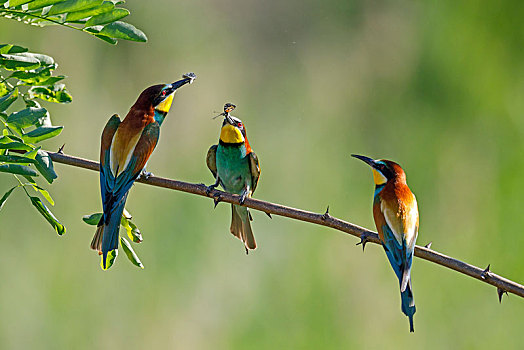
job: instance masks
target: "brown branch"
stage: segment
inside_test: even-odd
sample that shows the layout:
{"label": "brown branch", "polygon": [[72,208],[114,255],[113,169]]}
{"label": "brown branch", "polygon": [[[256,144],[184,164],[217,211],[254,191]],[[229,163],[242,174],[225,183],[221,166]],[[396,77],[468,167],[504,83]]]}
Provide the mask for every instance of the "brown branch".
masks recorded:
{"label": "brown branch", "polygon": [[[380,244],[378,235],[374,232],[331,216],[328,212],[320,214],[285,206],[247,197],[244,206],[270,214],[274,214],[298,220],[329,227],[358,237],[365,237],[366,241]],[[433,250],[428,247],[416,246],[415,256],[427,260],[472,277],[496,287],[499,294],[508,292],[524,298],[524,286],[495,274],[489,271],[489,266],[484,270]],[[153,176],[147,179],[141,178],[138,182],[212,198],[216,200],[230,203],[239,204],[239,196],[216,190],[212,190],[208,195],[206,191],[206,186],[202,184],[195,184]],[[56,162],[97,171],[99,170],[99,163],[59,153],[49,152],[51,159]]]}

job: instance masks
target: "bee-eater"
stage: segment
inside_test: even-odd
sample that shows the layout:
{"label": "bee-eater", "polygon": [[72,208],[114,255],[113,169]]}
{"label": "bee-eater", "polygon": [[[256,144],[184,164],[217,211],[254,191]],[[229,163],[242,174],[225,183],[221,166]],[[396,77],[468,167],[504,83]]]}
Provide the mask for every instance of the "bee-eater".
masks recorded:
{"label": "bee-eater", "polygon": [[[387,160],[376,160],[360,155],[351,155],[370,165],[372,169],[375,186],[373,206],[373,215],[380,240],[391,265],[399,281],[401,296],[401,307],[404,314],[409,318],[410,326],[410,332],[414,332],[413,316],[416,311],[411,283],[411,269],[416,240],[418,235],[419,217],[416,198],[407,185],[405,172],[397,163]],[[362,242],[365,243],[365,237]]]}
{"label": "bee-eater", "polygon": [[103,268],[106,269],[106,260],[108,252],[118,248],[120,222],[128,193],[135,180],[141,175],[147,177],[151,175],[145,171],[146,164],[158,141],[160,127],[170,109],[176,90],[187,83],[191,83],[197,76],[193,73],[183,74],[183,79],[170,84],[160,84],[149,87],[142,92],[135,103],[130,109],[123,121],[116,114],[111,117],[104,128],[101,139],[100,164],[100,184],[103,207],[103,215],[98,224],[97,230],[91,243],[91,248],[103,255]]}
{"label": "bee-eater", "polygon": [[[214,145],[208,150],[206,161],[209,168],[216,180],[215,184],[208,186],[208,193],[220,184],[226,192],[241,195],[240,203],[242,204],[248,196],[249,198],[255,190],[260,176],[260,168],[257,156],[252,150],[246,136],[246,130],[241,120],[230,115],[236,106],[227,102],[224,107],[224,111],[221,115],[225,116],[221,129],[219,141],[218,145]],[[230,232],[244,243],[247,254],[248,249],[256,249],[256,244],[250,222],[252,218],[248,208],[232,204],[232,219],[230,228]]]}

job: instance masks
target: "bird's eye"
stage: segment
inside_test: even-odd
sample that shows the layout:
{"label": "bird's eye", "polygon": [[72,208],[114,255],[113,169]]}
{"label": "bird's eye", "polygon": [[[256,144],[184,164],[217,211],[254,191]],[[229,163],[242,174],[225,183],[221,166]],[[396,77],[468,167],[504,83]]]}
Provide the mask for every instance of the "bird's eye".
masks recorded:
{"label": "bird's eye", "polygon": [[242,128],[243,126],[243,124],[241,123],[236,124],[238,125],[238,127]]}
{"label": "bird's eye", "polygon": [[166,90],[163,90],[161,94],[163,97],[166,95]]}

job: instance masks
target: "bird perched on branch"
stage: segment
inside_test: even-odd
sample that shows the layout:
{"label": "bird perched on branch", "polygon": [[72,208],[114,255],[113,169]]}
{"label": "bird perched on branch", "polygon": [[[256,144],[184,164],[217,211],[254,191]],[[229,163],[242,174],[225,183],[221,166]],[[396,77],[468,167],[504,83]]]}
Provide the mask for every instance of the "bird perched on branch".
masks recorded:
{"label": "bird perched on branch", "polygon": [[[255,190],[260,176],[260,168],[257,156],[252,150],[247,139],[245,127],[241,120],[230,115],[230,113],[237,107],[230,103],[224,104],[224,112],[218,116],[224,116],[218,145],[214,145],[208,150],[206,161],[209,168],[216,180],[215,184],[208,186],[207,191],[208,193],[220,184],[226,192],[241,195],[240,202],[242,205],[246,198],[251,196]],[[247,255],[249,249],[256,249],[256,244],[250,222],[252,218],[248,208],[232,204],[232,219],[230,228],[230,232],[238,238],[244,243]]]}
{"label": "bird perched on branch", "polygon": [[188,73],[183,75],[182,79],[171,84],[160,84],[149,87],[142,92],[122,122],[117,114],[111,117],[104,128],[101,139],[100,166],[100,183],[103,206],[103,215],[98,224],[97,230],[91,243],[91,249],[98,250],[102,257],[102,266],[105,270],[108,252],[118,248],[120,222],[129,190],[139,176],[148,177],[152,174],[145,171],[146,164],[158,141],[160,127],[171,107],[176,90],[186,84],[191,83],[197,76],[193,73]]}
{"label": "bird perched on branch", "polygon": [[[401,296],[401,308],[404,314],[409,318],[410,326],[410,332],[414,332],[413,316],[416,311],[411,282],[411,269],[416,240],[418,235],[419,217],[416,198],[407,186],[405,172],[397,163],[387,160],[376,160],[360,155],[352,155],[371,166],[376,187],[375,188],[373,207],[373,214],[379,237],[391,265],[399,281]],[[366,237],[364,236],[361,243],[366,244]]]}

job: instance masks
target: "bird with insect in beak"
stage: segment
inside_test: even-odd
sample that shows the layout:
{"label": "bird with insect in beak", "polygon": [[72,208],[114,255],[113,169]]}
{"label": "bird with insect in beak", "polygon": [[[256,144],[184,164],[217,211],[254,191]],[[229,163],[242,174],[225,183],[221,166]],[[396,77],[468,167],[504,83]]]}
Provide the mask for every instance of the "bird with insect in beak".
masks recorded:
{"label": "bird with insect in beak", "polygon": [[158,141],[160,127],[171,107],[176,90],[186,84],[192,83],[196,76],[193,72],[182,75],[182,79],[170,84],[160,84],[149,87],[142,92],[135,103],[130,109],[123,121],[116,114],[111,117],[104,128],[101,139],[100,164],[100,184],[103,207],[103,213],[90,247],[102,255],[102,268],[107,269],[106,261],[108,252],[118,249],[120,222],[129,190],[139,176],[148,177],[152,174],[145,171],[146,164]]}
{"label": "bird with insect in beak", "polygon": [[[243,204],[246,198],[251,196],[255,190],[260,176],[260,168],[257,156],[252,150],[246,136],[246,130],[241,120],[230,115],[230,113],[237,107],[229,102],[224,105],[224,112],[219,115],[224,117],[218,145],[213,145],[208,151],[206,159],[207,165],[216,180],[214,184],[206,188],[208,194],[220,184],[226,192],[241,195],[240,204]],[[252,219],[251,215],[247,207],[232,204],[232,219],[230,228],[230,232],[244,243],[247,255],[249,249],[256,249],[256,244],[250,222]]]}
{"label": "bird with insect in beak", "polygon": [[[418,235],[419,217],[416,198],[407,185],[405,172],[397,163],[387,160],[376,160],[360,155],[351,155],[371,166],[376,187],[375,188],[373,206],[373,214],[379,237],[389,261],[399,281],[401,296],[401,310],[409,318],[410,332],[414,332],[413,316],[416,311],[411,282],[411,269],[416,240]],[[362,236],[362,245],[366,244],[366,236]]]}

